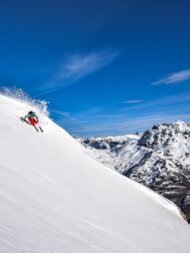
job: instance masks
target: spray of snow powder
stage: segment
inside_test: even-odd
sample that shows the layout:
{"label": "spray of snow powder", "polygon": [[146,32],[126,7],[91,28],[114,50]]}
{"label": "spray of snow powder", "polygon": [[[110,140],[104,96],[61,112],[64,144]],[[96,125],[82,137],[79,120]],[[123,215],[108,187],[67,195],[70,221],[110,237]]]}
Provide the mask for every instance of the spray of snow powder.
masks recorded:
{"label": "spray of snow powder", "polygon": [[2,87],[0,91],[0,94],[5,95],[5,96],[13,98],[23,103],[24,103],[29,106],[34,108],[45,116],[49,117],[50,115],[49,111],[48,110],[48,104],[50,103],[45,100],[34,99],[28,95],[25,91],[20,88],[13,88],[11,89],[6,87]]}

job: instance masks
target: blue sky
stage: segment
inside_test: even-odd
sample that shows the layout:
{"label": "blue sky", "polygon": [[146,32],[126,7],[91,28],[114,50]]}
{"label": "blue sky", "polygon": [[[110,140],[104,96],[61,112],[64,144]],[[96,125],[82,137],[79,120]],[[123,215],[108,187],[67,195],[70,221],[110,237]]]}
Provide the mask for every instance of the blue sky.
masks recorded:
{"label": "blue sky", "polygon": [[0,31],[1,35],[0,46],[0,87],[18,87],[23,89],[33,97],[44,99],[50,102],[49,107],[53,119],[71,133],[80,136],[96,136],[121,135],[146,130],[154,124],[162,122],[172,122],[178,120],[190,122],[190,52],[189,48],[190,42],[190,2],[186,0],[162,0],[158,1],[146,0],[88,0],[12,1],[1,1],[0,12]]}

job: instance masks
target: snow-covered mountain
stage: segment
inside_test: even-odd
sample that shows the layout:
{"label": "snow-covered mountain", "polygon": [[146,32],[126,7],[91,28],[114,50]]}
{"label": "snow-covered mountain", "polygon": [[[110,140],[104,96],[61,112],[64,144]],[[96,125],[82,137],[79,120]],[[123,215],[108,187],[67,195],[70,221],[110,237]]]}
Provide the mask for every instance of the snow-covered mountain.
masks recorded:
{"label": "snow-covered mountain", "polygon": [[94,157],[110,167],[117,170],[124,175],[138,182],[143,184],[176,203],[183,211],[189,219],[190,217],[190,142],[190,125],[180,121],[175,122],[177,123],[169,124],[163,124],[155,125],[152,129],[147,131],[142,135],[131,135],[118,137],[96,138],[91,138],[79,141],[88,148],[88,152]]}
{"label": "snow-covered mountain", "polygon": [[[101,164],[88,156],[82,146],[66,132],[37,110],[29,105],[0,95],[0,208],[0,252],[5,253],[82,253],[100,253],[104,252],[111,253],[161,253],[190,253],[190,229],[188,225],[182,218],[177,208],[174,204],[145,187],[125,177]],[[43,125],[44,133],[36,132],[33,127],[20,121],[18,117],[24,115],[30,110],[36,110]]]}

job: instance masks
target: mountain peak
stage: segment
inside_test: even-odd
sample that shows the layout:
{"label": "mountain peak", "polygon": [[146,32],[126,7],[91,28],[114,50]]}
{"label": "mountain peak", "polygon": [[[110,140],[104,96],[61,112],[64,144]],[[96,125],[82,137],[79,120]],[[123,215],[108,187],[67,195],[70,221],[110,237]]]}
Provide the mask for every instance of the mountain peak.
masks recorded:
{"label": "mountain peak", "polygon": [[[176,203],[179,207],[183,207],[188,218],[190,219],[189,205],[184,207],[187,201],[182,204],[183,199],[189,199],[189,197],[190,185],[190,125],[182,121],[178,121],[173,123],[165,123],[154,125],[151,129],[146,131],[141,135],[134,138],[123,139],[123,142],[110,142],[109,138],[100,141],[99,139],[93,139],[93,142],[86,140],[84,142],[97,150],[92,149],[93,156],[111,168],[132,179],[147,186]],[[122,139],[120,136],[115,139]]]}

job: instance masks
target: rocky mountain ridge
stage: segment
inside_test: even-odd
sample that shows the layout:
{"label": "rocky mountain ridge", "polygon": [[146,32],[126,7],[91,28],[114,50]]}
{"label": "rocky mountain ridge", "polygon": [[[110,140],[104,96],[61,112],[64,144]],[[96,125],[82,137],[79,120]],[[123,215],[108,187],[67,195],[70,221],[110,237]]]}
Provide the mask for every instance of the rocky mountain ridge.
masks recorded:
{"label": "rocky mountain ridge", "polygon": [[155,125],[151,129],[146,131],[141,135],[129,135],[116,137],[98,138],[89,138],[79,141],[87,148],[87,152],[102,163],[124,175],[152,189],[163,196],[174,202],[178,206],[180,207],[187,217],[188,221],[190,218],[190,141],[190,125],[181,121],[174,122],[176,123],[166,124],[166,123]]}

